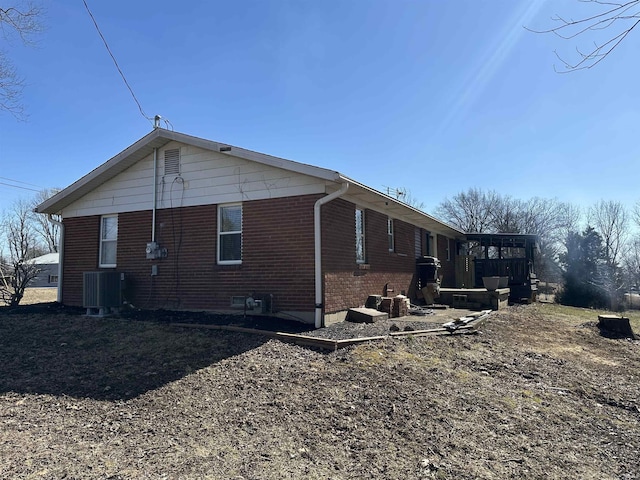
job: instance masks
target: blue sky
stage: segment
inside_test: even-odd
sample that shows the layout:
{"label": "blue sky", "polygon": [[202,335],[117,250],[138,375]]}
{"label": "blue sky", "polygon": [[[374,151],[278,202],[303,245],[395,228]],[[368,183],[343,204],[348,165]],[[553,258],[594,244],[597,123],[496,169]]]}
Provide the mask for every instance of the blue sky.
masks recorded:
{"label": "blue sky", "polygon": [[[177,3],[163,0],[109,1],[86,0],[147,116],[163,115],[177,131],[335,170],[375,188],[405,188],[431,212],[442,200],[471,187],[491,189],[519,198],[552,197],[586,206],[602,198],[632,204],[639,200],[638,173],[640,110],[637,55],[640,32],[635,32],[595,69],[561,75],[554,72],[554,49],[570,58],[577,43],[528,32],[522,27],[547,28],[554,13],[569,17],[594,7],[571,0],[324,0],[196,1]],[[0,111],[0,183],[12,178],[28,188],[65,187],[151,131],[152,125],[140,113],[106,51],[81,0],[46,1],[45,29],[35,49],[0,40],[0,45],[27,83],[23,99],[29,118],[23,123]],[[31,191],[0,185],[0,210],[16,197],[29,198]]]}

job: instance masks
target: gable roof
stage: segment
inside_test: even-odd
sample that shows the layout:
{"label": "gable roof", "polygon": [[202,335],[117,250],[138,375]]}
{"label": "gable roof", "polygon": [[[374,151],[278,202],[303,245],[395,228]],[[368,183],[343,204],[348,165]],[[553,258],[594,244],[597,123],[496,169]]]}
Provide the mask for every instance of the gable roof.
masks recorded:
{"label": "gable roof", "polygon": [[34,264],[39,265],[49,264],[54,265],[59,263],[59,253],[49,253],[29,260],[29,262]]}
{"label": "gable roof", "polygon": [[297,162],[181,133],[160,128],[155,129],[72,184],[38,205],[34,210],[39,213],[55,214],[149,155],[171,141],[175,141],[232,156],[313,177],[335,184],[337,189],[342,183],[349,183],[350,187],[345,197],[362,205],[386,213],[392,217],[401,219],[429,230],[434,229],[453,237],[463,237],[464,232],[396,199],[349,178],[336,171]]}

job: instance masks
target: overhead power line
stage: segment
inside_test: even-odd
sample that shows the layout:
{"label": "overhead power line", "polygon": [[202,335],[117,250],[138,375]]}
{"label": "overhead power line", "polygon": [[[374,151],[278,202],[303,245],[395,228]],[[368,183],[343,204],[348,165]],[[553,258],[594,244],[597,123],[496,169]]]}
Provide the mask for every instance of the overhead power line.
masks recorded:
{"label": "overhead power line", "polygon": [[0,176],[0,180],[5,180],[13,183],[17,183],[25,185],[28,185],[33,187],[37,187],[42,190],[42,189],[46,188],[38,185],[13,179],[5,177]]}
{"label": "overhead power line", "polygon": [[36,189],[22,186],[18,185],[10,184],[11,183],[0,182],[0,185],[16,188],[31,191],[35,192],[39,192],[42,190],[40,189]]}
{"label": "overhead power line", "polygon": [[96,21],[92,13],[87,4],[86,0],[83,0],[84,5],[95,27],[95,28],[103,42],[106,49],[113,61],[119,73],[137,105],[142,116],[153,124],[153,119],[147,115],[143,110],[141,105],[136,96],[132,88],[129,84],[123,72],[119,66],[117,61],[109,46]]}

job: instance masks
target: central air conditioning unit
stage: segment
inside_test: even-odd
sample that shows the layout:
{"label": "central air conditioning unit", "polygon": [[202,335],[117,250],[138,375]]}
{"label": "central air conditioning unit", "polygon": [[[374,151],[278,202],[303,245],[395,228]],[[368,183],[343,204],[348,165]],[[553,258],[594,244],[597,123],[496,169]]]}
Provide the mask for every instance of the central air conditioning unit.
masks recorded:
{"label": "central air conditioning unit", "polygon": [[99,309],[98,315],[104,315],[112,308],[119,308],[122,304],[122,288],[124,284],[124,273],[113,271],[98,271],[94,272],[83,272],[83,307],[87,309],[87,314],[91,314],[93,309]]}

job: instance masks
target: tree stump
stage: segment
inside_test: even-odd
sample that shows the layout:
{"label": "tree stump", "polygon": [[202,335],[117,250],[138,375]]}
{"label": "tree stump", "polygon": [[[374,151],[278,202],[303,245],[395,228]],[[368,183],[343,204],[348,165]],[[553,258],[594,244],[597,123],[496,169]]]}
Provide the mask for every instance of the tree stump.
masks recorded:
{"label": "tree stump", "polygon": [[620,338],[627,338],[636,339],[638,338],[634,333],[632,329],[628,318],[614,315],[598,315],[598,326],[600,329],[602,334],[606,336],[612,336]]}

